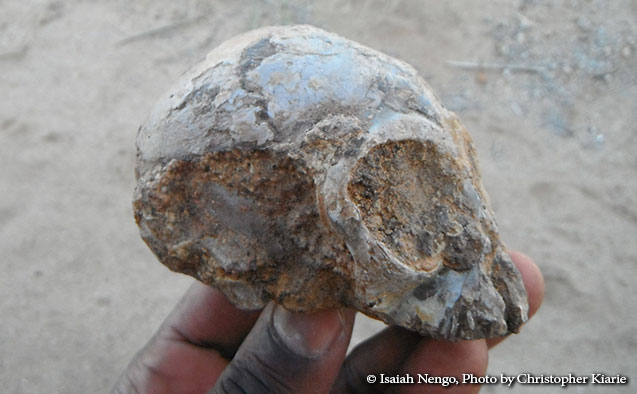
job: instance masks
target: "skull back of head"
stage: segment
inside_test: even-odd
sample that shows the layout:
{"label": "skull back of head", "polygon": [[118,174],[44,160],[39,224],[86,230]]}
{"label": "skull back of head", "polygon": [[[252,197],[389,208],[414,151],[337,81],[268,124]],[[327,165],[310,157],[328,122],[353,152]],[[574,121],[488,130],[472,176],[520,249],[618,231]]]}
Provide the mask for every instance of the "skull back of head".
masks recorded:
{"label": "skull back of head", "polygon": [[455,115],[447,110],[411,66],[333,34],[308,26],[261,28],[225,42],[185,75],[157,106],[138,134],[137,185],[134,198],[135,215],[145,241],[163,264],[220,289],[237,307],[257,309],[272,299],[290,309],[306,311],[343,306],[354,307],[370,316],[432,336],[451,340],[498,336],[517,331],[527,316],[526,294],[520,276],[505,252],[481,181],[471,138]]}

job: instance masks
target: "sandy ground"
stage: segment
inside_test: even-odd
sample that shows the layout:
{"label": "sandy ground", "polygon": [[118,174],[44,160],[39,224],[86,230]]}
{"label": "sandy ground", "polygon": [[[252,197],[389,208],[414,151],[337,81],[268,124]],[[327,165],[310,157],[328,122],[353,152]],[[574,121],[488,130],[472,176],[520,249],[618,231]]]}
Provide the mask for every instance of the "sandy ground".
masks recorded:
{"label": "sandy ground", "polygon": [[[475,138],[485,181],[505,242],[535,258],[545,274],[547,290],[543,308],[521,333],[491,352],[489,374],[589,374],[594,372],[619,373],[637,379],[637,240],[637,3],[631,0],[603,1],[592,0],[464,1],[340,1],[310,2],[266,1],[0,1],[0,259],[0,391],[7,393],[81,393],[106,392],[133,354],[143,345],[192,281],[161,267],[140,238],[131,212],[135,133],[160,95],[191,65],[224,39],[250,29],[269,24],[311,23],[408,61],[417,68],[450,108],[458,113]],[[626,387],[571,386],[566,393],[634,392],[637,381]],[[356,327],[356,342],[381,326],[361,317]],[[554,386],[517,386],[514,392],[565,392]],[[486,386],[484,393],[510,392],[502,386]]]}

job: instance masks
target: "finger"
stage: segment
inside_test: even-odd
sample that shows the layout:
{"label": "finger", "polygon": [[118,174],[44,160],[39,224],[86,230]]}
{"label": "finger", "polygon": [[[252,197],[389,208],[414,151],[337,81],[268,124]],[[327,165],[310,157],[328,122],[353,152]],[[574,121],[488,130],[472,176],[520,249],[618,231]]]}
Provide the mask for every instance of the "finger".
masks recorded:
{"label": "finger", "polygon": [[409,374],[414,377],[414,382],[418,382],[419,377],[443,378],[455,377],[459,385],[444,380],[436,382],[400,385],[397,391],[405,394],[425,392],[429,394],[444,393],[463,394],[478,393],[481,386],[477,384],[463,384],[464,376],[470,374],[477,377],[482,376],[486,373],[488,362],[488,351],[485,339],[477,340],[453,342],[438,340],[423,340],[408,358],[401,374]]}
{"label": "finger", "polygon": [[228,359],[232,356],[257,319],[259,312],[245,312],[236,308],[218,291],[196,281],[190,288],[150,341],[135,357],[116,385],[113,392],[168,393],[204,392],[212,387],[228,363]]}
{"label": "finger", "polygon": [[332,388],[332,393],[346,393],[350,394],[383,392],[384,387],[379,383],[372,385],[367,382],[367,375],[381,371],[388,375],[394,375],[422,338],[419,334],[400,327],[393,326],[387,328],[358,345],[347,357]]}
{"label": "finger", "polygon": [[[538,266],[534,263],[532,259],[520,252],[514,251],[508,251],[511,257],[522,277],[528,298],[529,308],[529,319],[537,312],[542,303],[544,294],[544,280],[541,272]],[[492,338],[487,340],[488,347],[491,348],[503,341],[507,337],[499,337],[497,338]]]}
{"label": "finger", "polygon": [[332,384],[345,355],[351,334],[355,312],[347,310],[330,310],[313,313],[293,313],[271,302],[264,310],[256,324],[239,349],[234,358],[219,378],[212,392],[217,393],[252,392],[265,393],[292,393],[327,392]]}
{"label": "finger", "polygon": [[242,342],[258,318],[260,311],[244,311],[237,308],[218,290],[196,281],[190,288],[159,329],[161,334],[199,346],[217,350],[221,355],[228,359],[232,358]]}

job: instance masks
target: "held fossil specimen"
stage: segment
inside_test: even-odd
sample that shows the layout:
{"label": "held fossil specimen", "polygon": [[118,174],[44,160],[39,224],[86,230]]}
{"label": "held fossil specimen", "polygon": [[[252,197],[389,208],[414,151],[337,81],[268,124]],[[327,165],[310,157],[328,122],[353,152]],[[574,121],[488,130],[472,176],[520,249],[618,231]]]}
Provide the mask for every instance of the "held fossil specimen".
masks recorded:
{"label": "held fossil specimen", "polygon": [[370,316],[435,337],[453,340],[500,336],[516,331],[527,318],[527,298],[520,276],[504,249],[481,181],[470,136],[453,113],[448,111],[410,65],[312,26],[262,28],[231,39],[214,50],[168,93],[138,132],[137,184],[133,208],[144,240],[164,265],[221,289],[234,304],[242,308],[259,308],[272,299],[289,309],[306,311],[343,306],[355,308]]}

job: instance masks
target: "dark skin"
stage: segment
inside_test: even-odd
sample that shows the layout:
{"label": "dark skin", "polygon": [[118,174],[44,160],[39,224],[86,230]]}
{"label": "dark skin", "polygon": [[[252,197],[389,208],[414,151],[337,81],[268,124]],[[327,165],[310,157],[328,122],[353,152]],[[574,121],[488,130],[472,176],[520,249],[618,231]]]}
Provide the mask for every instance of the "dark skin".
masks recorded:
{"label": "dark skin", "polygon": [[[113,393],[163,394],[208,393],[269,393],[382,393],[390,389],[400,393],[477,393],[481,386],[461,384],[445,388],[439,385],[372,385],[365,382],[368,374],[428,374],[436,376],[457,376],[461,382],[462,373],[472,373],[477,376],[486,374],[489,350],[506,338],[451,342],[430,339],[398,327],[389,327],[359,345],[346,358],[346,352],[351,336],[355,312],[347,309],[322,311],[317,313],[292,313],[271,302],[263,311],[248,312],[237,309],[217,290],[195,282],[146,346],[136,355],[113,389]],[[518,252],[509,253],[521,273],[528,294],[531,317],[541,305],[544,291],[544,281],[539,269],[530,258]]]}

